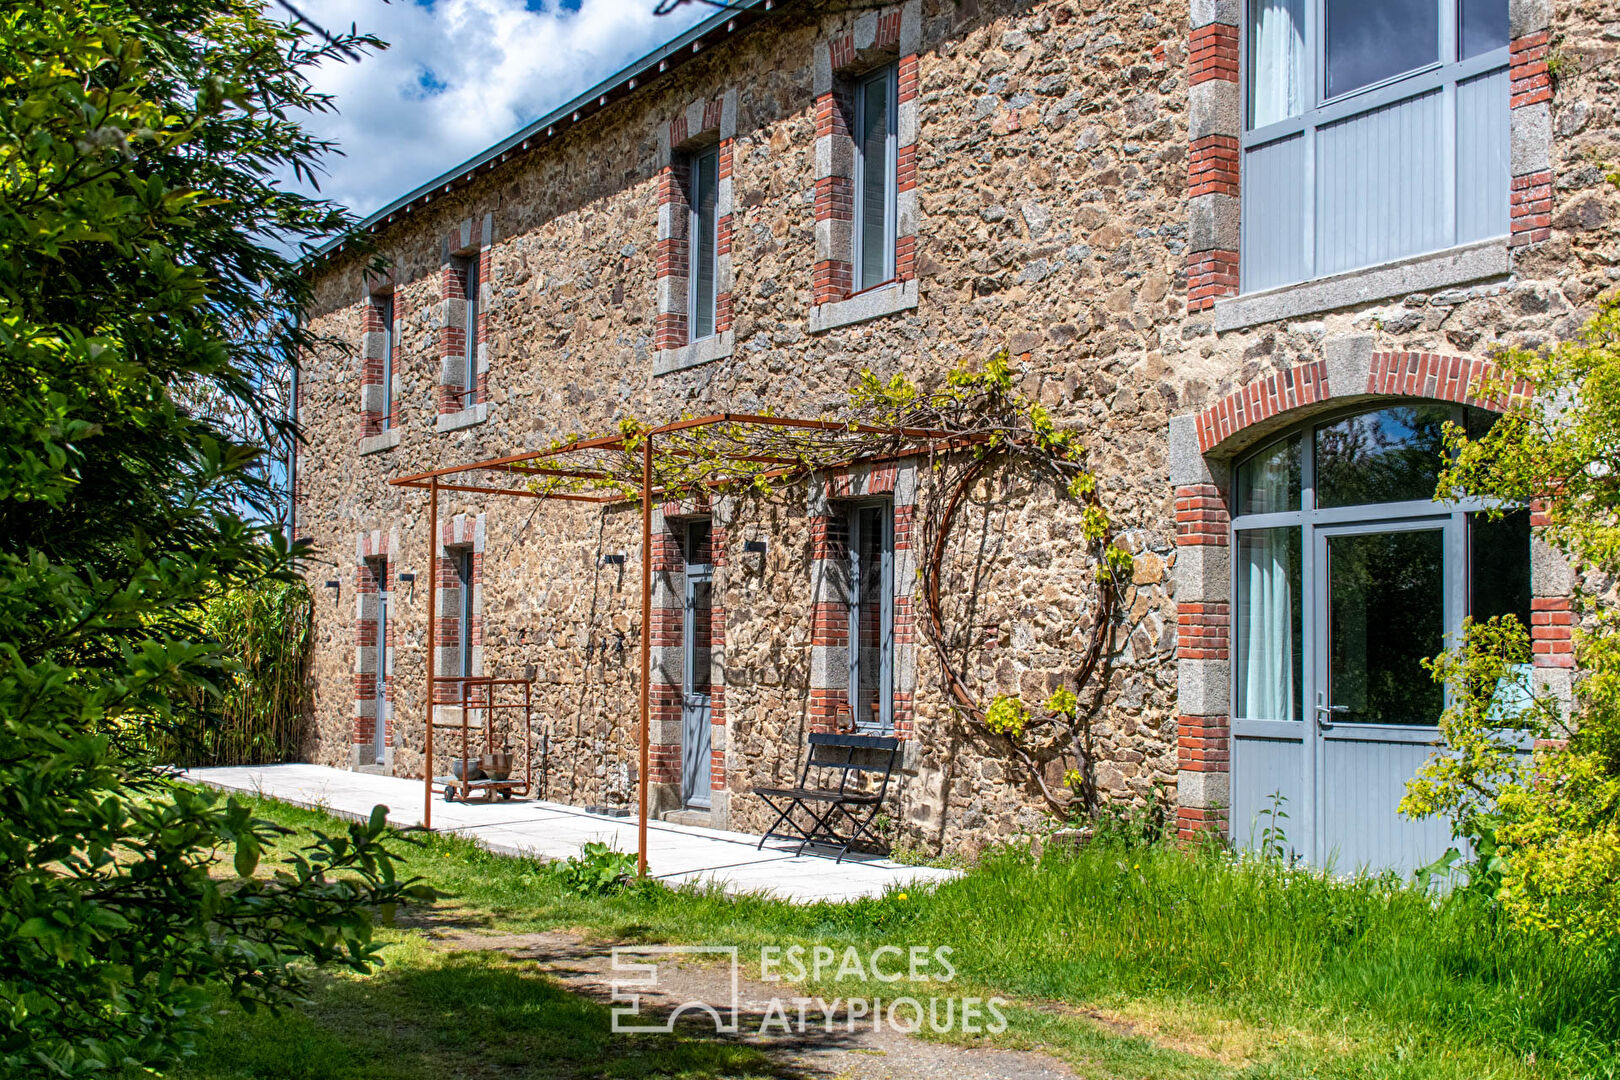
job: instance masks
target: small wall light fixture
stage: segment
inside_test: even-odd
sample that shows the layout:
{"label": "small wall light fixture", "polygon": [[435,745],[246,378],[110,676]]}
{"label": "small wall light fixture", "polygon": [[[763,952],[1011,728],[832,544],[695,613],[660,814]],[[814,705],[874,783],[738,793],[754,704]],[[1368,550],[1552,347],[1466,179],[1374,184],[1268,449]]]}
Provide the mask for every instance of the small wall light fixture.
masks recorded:
{"label": "small wall light fixture", "polygon": [[622,566],[626,564],[626,554],[622,552],[608,554],[601,556],[600,565],[605,566],[611,565]]}
{"label": "small wall light fixture", "polygon": [[333,597],[335,603],[340,599],[340,580],[336,579],[331,579],[324,582],[326,588],[333,590]]}
{"label": "small wall light fixture", "polygon": [[744,547],[744,553],[750,553],[765,554],[767,550],[767,542],[764,540],[750,540],[745,542]]}
{"label": "small wall light fixture", "polygon": [[408,586],[408,600],[414,600],[414,588],[417,575],[413,572],[400,572],[397,576],[398,581],[402,584]]}

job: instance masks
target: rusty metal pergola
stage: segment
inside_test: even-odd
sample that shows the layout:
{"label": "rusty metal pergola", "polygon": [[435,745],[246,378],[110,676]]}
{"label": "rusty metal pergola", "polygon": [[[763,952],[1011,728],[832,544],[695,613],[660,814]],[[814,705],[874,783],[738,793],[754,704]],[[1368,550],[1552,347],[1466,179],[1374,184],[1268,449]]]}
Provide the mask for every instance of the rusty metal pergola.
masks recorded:
{"label": "rusty metal pergola", "polygon": [[556,446],[401,476],[388,481],[392,486],[429,491],[429,548],[423,825],[430,827],[433,796],[433,733],[437,683],[435,671],[440,492],[517,497],[600,505],[640,500],[642,521],[638,800],[638,874],[646,876],[649,791],[652,566],[650,556],[653,503],[760,481],[786,480],[816,472],[885,462],[961,448],[981,440],[976,436],[938,430],[756,414],[718,413],[647,428],[632,427],[620,434],[572,440]]}

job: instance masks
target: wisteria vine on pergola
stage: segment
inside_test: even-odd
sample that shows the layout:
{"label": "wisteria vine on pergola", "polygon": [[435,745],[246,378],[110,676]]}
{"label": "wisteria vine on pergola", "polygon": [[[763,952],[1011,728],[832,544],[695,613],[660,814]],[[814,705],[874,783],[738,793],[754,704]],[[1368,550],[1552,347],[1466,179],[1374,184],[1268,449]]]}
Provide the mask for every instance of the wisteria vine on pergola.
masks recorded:
{"label": "wisteria vine on pergola", "polygon": [[[806,420],[764,414],[694,417],[656,426],[625,418],[617,435],[560,440],[543,450],[486,463],[480,467],[522,477],[526,495],[607,504],[642,497],[645,469],[651,469],[650,492],[661,502],[712,496],[769,497],[784,485],[851,468],[910,459],[921,462],[913,527],[923,631],[940,665],[950,705],[972,728],[1004,742],[1051,809],[1061,816],[1097,808],[1092,721],[1100,710],[1107,684],[1107,648],[1120,599],[1120,582],[1130,579],[1131,555],[1115,543],[1113,528],[1078,432],[1056,426],[1046,409],[1017,389],[1018,373],[1003,350],[977,368],[959,367],[937,388],[925,389],[898,374],[887,380],[863,371],[842,413]],[[1081,507],[1081,536],[1087,558],[1094,564],[1092,616],[1070,678],[1044,702],[1033,708],[1014,695],[986,696],[976,690],[966,659],[970,643],[948,631],[942,581],[951,530],[978,484],[1001,473],[1050,484],[1060,498],[1075,500]],[[1071,763],[1055,784],[1046,769],[1053,759]],[[441,490],[490,491],[494,489],[442,485]],[[650,463],[643,442],[650,437],[656,441]]]}

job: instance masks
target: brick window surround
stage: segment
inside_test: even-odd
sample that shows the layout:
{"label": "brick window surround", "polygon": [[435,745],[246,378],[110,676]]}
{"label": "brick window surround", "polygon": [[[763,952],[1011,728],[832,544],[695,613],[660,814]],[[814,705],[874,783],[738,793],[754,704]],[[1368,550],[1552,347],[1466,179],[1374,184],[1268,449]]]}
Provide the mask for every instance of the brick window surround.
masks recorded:
{"label": "brick window surround", "polygon": [[[653,369],[656,376],[728,357],[733,352],[733,277],[731,252],[733,221],[733,147],[736,128],[737,92],[730,89],[714,99],[692,101],[678,115],[659,127],[658,226],[655,273],[657,296]],[[688,321],[691,218],[689,160],[695,153],[717,148],[715,315],[715,334],[693,341],[690,336]]]}
{"label": "brick window surround", "polygon": [[917,578],[913,542],[916,501],[916,466],[911,461],[845,469],[813,485],[809,513],[813,599],[811,675],[808,718],[811,731],[834,731],[840,708],[849,707],[849,608],[850,602],[849,509],[861,501],[884,495],[892,499],[893,517],[892,611],[894,651],[891,663],[893,735],[909,739],[915,732],[917,640],[914,591]]}
{"label": "brick window surround", "polygon": [[[815,47],[813,75],[816,144],[814,205],[816,246],[809,330],[817,332],[916,307],[918,295],[916,274],[918,93],[922,22],[922,0],[908,0],[904,4],[845,15]],[[898,66],[896,241],[894,279],[853,294],[855,144],[853,136],[854,78],[889,63]]]}
{"label": "brick window surround", "polygon": [[[446,234],[441,244],[440,269],[440,308],[438,339],[440,368],[437,383],[437,432],[452,431],[482,422],[488,417],[488,333],[489,309],[494,293],[490,285],[493,214],[486,214],[480,219],[466,219]],[[469,403],[465,383],[467,364],[467,301],[463,268],[465,260],[472,260],[477,269],[478,294],[476,298],[475,353],[476,392]]]}
{"label": "brick window surround", "polygon": [[[1375,351],[1370,335],[1329,340],[1324,357],[1254,380],[1196,413],[1174,417],[1170,423],[1170,477],[1174,490],[1177,555],[1175,564],[1178,635],[1178,818],[1181,835],[1188,838],[1200,830],[1228,831],[1230,752],[1231,649],[1230,479],[1234,461],[1271,435],[1342,405],[1409,398],[1449,402],[1502,411],[1505,401],[1477,399],[1471,391],[1492,366],[1480,359],[1424,353]],[[1532,533],[1532,646],[1537,683],[1568,700],[1573,665],[1571,592],[1573,583],[1567,560]],[[1532,527],[1546,524],[1532,509]],[[1514,395],[1530,392],[1521,384]]]}
{"label": "brick window surround", "polygon": [[[1190,314],[1213,309],[1219,300],[1239,295],[1240,141],[1242,134],[1240,40],[1244,3],[1234,0],[1193,0],[1190,28],[1188,80],[1189,126],[1187,309]],[[1551,226],[1551,82],[1547,62],[1551,5],[1542,0],[1509,0],[1510,38],[1510,247],[1516,247],[1548,240]],[[1319,302],[1287,313],[1300,314],[1323,308]]]}
{"label": "brick window surround", "polygon": [[[356,600],[355,621],[353,741],[352,766],[359,769],[377,768],[375,753],[377,724],[384,725],[385,756],[382,769],[390,769],[394,752],[393,707],[395,699],[393,654],[397,643],[397,618],[391,613],[385,630],[387,640],[379,640],[379,591],[393,592],[399,546],[397,531],[370,530],[357,538],[355,569]],[[382,680],[384,715],[378,716],[378,680]]]}
{"label": "brick window surround", "polygon": [[[434,553],[434,571],[437,575],[434,671],[440,677],[460,672],[461,621],[464,603],[458,565],[463,554],[471,555],[471,626],[467,629],[472,661],[470,675],[478,675],[483,671],[484,635],[483,615],[484,605],[482,578],[486,532],[486,515],[462,513],[440,522],[440,532]],[[436,683],[434,691],[435,713],[440,722],[459,722],[460,690],[454,683]]]}
{"label": "brick window surround", "polygon": [[[728,733],[725,684],[726,584],[731,502],[723,497],[664,503],[654,509],[651,552],[653,587],[650,634],[651,651],[649,780],[651,801],[656,812],[681,809],[684,680],[685,674],[685,567],[689,561],[711,566],[711,607],[708,627],[698,629],[700,643],[706,636],[710,659],[710,824],[724,828],[729,819],[726,754]],[[710,523],[708,549],[690,554],[685,549],[688,525],[703,519]]]}
{"label": "brick window surround", "polygon": [[[360,398],[362,425],[359,452],[365,454],[391,449],[399,444],[399,400],[402,314],[397,305],[394,275],[392,269],[383,274],[362,273],[360,368]],[[391,385],[384,388],[385,374],[389,376]],[[391,325],[385,324],[391,312]]]}

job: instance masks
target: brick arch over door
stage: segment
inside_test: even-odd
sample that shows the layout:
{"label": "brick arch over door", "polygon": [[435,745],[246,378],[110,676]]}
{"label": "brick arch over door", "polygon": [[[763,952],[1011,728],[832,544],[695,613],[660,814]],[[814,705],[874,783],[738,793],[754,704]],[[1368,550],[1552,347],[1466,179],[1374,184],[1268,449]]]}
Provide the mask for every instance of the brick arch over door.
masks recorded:
{"label": "brick arch over door", "polygon": [[[1178,823],[1184,837],[1206,829],[1226,831],[1230,765],[1231,601],[1229,482],[1232,461],[1274,433],[1296,426],[1323,412],[1364,402],[1421,400],[1470,405],[1501,412],[1509,401],[1477,394],[1481,378],[1496,373],[1495,365],[1481,359],[1422,352],[1373,350],[1370,337],[1329,341],[1325,356],[1254,380],[1198,412],[1173,418],[1169,426],[1171,483],[1174,487],[1177,551],[1175,571],[1178,627]],[[1532,539],[1532,633],[1538,681],[1566,696],[1571,666],[1572,583],[1567,562],[1536,538]],[[1528,385],[1513,386],[1512,398],[1529,395]]]}
{"label": "brick arch over door", "polygon": [[[1357,399],[1412,397],[1474,406],[1501,412],[1508,401],[1476,394],[1482,379],[1497,376],[1499,368],[1488,360],[1435,353],[1347,348],[1325,359],[1307,362],[1254,381],[1230,393],[1195,416],[1199,452],[1229,458],[1275,430],[1288,427],[1320,411],[1352,403]],[[1515,397],[1530,394],[1528,384],[1519,383],[1513,391]]]}

